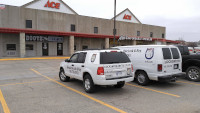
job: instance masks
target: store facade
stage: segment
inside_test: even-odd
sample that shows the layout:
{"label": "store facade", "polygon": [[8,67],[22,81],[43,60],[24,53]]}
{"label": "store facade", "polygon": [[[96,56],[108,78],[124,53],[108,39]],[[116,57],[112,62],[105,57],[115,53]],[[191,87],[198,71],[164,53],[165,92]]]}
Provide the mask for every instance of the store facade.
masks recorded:
{"label": "store facade", "polygon": [[[87,49],[102,49],[111,47],[114,44],[113,39],[113,19],[106,19],[84,16],[78,14],[71,8],[61,0],[36,0],[20,7],[13,6],[9,6],[5,5],[5,8],[0,10],[0,57],[27,57],[50,56],[68,56],[77,51]],[[117,38],[115,44],[118,45],[132,45],[155,44],[165,44],[168,42],[165,38],[166,33],[165,31],[165,27],[142,24],[129,9],[125,9],[125,10],[118,14],[116,17]],[[130,37],[128,38],[120,39],[120,37]],[[171,41],[175,43],[175,41]]]}

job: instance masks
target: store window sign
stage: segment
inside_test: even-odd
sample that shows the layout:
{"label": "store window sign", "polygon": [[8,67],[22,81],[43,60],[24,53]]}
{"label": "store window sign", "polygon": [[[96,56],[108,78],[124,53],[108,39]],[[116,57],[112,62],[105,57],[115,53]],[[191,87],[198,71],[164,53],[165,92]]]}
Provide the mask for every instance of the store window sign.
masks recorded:
{"label": "store window sign", "polygon": [[136,40],[140,41],[138,40],[145,41],[152,41],[152,38],[144,37],[130,37],[124,36],[120,36],[118,40],[118,41],[127,40],[135,40],[138,41]]}
{"label": "store window sign", "polygon": [[60,9],[60,3],[51,2],[48,0],[44,7],[54,8],[59,9]]}
{"label": "store window sign", "polygon": [[129,15],[125,14],[123,18],[123,19],[130,20],[131,20],[132,16],[131,18],[131,15]]}
{"label": "store window sign", "polygon": [[26,34],[26,39],[25,37],[26,41],[33,41],[46,42],[46,41],[49,42],[63,42],[63,37],[55,36],[44,36],[40,35],[42,36],[38,35],[30,35]]}

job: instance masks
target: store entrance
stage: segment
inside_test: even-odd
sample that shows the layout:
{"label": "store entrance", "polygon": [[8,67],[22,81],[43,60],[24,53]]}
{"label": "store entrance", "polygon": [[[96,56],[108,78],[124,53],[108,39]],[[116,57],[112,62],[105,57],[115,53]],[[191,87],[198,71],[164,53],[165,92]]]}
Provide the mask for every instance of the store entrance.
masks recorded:
{"label": "store entrance", "polygon": [[42,43],[42,52],[43,56],[48,56],[48,50],[49,48],[48,43]]}
{"label": "store entrance", "polygon": [[62,56],[63,54],[63,43],[57,43],[57,54],[58,56]]}

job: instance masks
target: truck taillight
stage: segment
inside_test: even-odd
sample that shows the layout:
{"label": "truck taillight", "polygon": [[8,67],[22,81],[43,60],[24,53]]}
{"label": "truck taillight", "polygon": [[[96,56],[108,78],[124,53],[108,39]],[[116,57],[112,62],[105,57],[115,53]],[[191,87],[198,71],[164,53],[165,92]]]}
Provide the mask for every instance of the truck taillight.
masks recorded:
{"label": "truck taillight", "polygon": [[132,73],[133,71],[133,65],[131,63]]}
{"label": "truck taillight", "polygon": [[158,64],[158,71],[161,72],[162,70],[162,64]]}
{"label": "truck taillight", "polygon": [[98,67],[97,74],[98,75],[104,75],[104,68],[102,67]]}

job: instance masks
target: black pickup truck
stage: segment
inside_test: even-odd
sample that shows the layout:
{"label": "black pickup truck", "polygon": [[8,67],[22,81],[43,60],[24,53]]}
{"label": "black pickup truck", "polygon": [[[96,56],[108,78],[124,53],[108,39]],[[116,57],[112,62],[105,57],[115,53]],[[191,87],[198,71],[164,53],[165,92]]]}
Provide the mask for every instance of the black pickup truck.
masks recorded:
{"label": "black pickup truck", "polygon": [[178,47],[181,53],[182,57],[182,71],[185,72],[186,72],[186,78],[192,81],[200,81],[200,55],[191,55],[190,56],[189,51],[187,46],[182,46],[178,45],[177,47]]}

